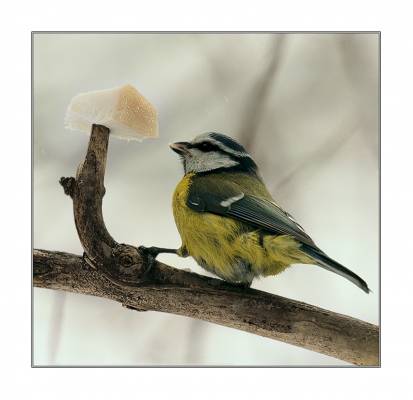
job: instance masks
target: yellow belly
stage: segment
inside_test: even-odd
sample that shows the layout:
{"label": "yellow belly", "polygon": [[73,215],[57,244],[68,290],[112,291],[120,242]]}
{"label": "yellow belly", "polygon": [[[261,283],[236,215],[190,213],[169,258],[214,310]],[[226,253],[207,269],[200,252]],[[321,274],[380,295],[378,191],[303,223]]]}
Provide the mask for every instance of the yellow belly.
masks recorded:
{"label": "yellow belly", "polygon": [[263,233],[258,230],[249,229],[243,224],[233,219],[208,213],[202,213],[194,211],[187,207],[186,201],[192,177],[189,173],[181,181],[176,188],[173,199],[173,209],[175,221],[182,240],[181,252],[186,253],[193,257],[201,266],[225,280],[232,282],[251,282],[254,277],[259,276],[275,275],[281,272],[294,263],[314,263],[311,259],[299,250],[300,246],[293,238],[284,235],[278,236]]}

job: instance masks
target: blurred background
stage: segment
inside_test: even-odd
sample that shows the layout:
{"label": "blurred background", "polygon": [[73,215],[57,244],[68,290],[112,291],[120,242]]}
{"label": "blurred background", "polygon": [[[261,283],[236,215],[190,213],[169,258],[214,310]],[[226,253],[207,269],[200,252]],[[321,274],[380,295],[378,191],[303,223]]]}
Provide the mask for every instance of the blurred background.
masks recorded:
{"label": "blurred background", "polygon": [[[110,88],[130,83],[155,105],[159,113],[160,138],[141,142],[110,140],[105,182],[104,215],[107,229],[118,242],[176,248],[181,244],[171,211],[171,195],[182,174],[182,168],[176,156],[167,146],[172,141],[189,140],[199,133],[210,131],[222,132],[236,138],[252,153],[275,200],[294,216],[325,252],[354,271],[366,280],[374,293],[367,295],[343,278],[316,267],[298,265],[277,276],[254,281],[252,287],[302,301],[377,324],[379,316],[379,191],[378,183],[379,34],[33,34],[34,136],[34,248],[83,253],[73,221],[72,204],[58,183],[60,176],[73,176],[86,151],[88,135],[63,129],[64,114],[71,98],[80,92]],[[120,304],[99,298],[34,288],[33,339],[34,365],[346,365],[342,361],[286,344],[232,329],[179,316],[153,312],[136,312],[122,308]],[[180,259],[172,255],[161,255],[159,259],[174,266],[209,275],[191,259]]]}

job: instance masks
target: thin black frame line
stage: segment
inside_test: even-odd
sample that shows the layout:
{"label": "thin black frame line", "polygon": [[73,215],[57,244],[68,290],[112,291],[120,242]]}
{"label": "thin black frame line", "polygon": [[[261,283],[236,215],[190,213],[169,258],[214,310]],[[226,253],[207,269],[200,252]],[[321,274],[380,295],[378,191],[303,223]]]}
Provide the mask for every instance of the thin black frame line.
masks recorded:
{"label": "thin black frame line", "polygon": [[381,346],[382,342],[381,337],[382,333],[381,314],[382,281],[381,278],[381,210],[381,125],[381,58],[381,32],[379,32],[378,37],[378,150],[378,209],[378,243],[379,255],[378,259],[379,269],[378,273],[379,281],[379,297],[378,301],[379,305],[378,321],[379,337],[379,365],[381,368],[382,360],[382,348]]}
{"label": "thin black frame line", "polygon": [[350,369],[354,368],[369,369],[373,368],[374,369],[381,368],[381,365],[369,366],[345,365],[275,365],[218,365],[220,364],[212,365],[198,365],[194,364],[182,365],[167,364],[151,365],[96,365],[90,364],[92,365],[33,365],[32,368],[105,368],[148,368],[152,369],[161,368],[200,368],[198,369],[207,368],[246,368],[312,368],[316,369],[321,368],[345,368]]}
{"label": "thin black frame line", "polygon": [[[31,259],[31,329],[31,367],[34,368],[381,368],[382,361],[381,356],[382,352],[381,341],[382,328],[381,323],[381,226],[381,31],[31,31],[31,140],[31,247],[30,251]],[[378,34],[378,203],[378,220],[379,230],[378,234],[379,264],[379,268],[378,272],[379,278],[379,319],[379,364],[375,366],[335,365],[218,365],[164,365],[50,365],[34,365],[34,302],[33,269],[34,231],[34,116],[34,38],[35,34],[47,34],[51,33],[62,34],[60,33],[80,34],[84,33],[91,34],[104,34],[108,33],[125,34],[129,33],[142,34],[148,34],[155,33],[164,34],[177,33],[181,34],[190,33],[213,33],[217,34],[224,33],[252,33],[275,34],[279,33],[288,34],[292,33],[327,34],[337,33],[342,34]]]}
{"label": "thin black frame line", "polygon": [[31,273],[30,282],[31,286],[30,290],[31,296],[31,363],[31,368],[35,367],[34,362],[34,297],[33,274],[33,261],[34,239],[34,35],[32,32],[31,37],[31,67],[30,80],[31,92],[30,101],[31,123],[31,247],[30,254],[31,258],[30,262],[31,268]]}
{"label": "thin black frame line", "polygon": [[381,30],[370,30],[362,31],[364,30],[352,31],[315,31],[307,30],[301,31],[297,30],[287,31],[233,31],[230,30],[226,31],[182,31],[178,30],[166,31],[105,31],[70,31],[41,30],[37,31],[31,31],[32,34],[380,34]]}

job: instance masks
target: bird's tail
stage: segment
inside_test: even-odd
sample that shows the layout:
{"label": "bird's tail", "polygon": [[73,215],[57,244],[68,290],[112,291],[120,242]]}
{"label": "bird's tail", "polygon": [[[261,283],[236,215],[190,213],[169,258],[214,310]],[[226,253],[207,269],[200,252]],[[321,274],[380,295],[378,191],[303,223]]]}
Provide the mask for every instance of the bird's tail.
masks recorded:
{"label": "bird's tail", "polygon": [[361,289],[367,293],[371,292],[367,284],[363,279],[353,272],[347,268],[335,261],[319,250],[316,249],[305,244],[302,244],[301,250],[314,259],[319,266],[327,270],[335,273],[342,276],[350,281]]}

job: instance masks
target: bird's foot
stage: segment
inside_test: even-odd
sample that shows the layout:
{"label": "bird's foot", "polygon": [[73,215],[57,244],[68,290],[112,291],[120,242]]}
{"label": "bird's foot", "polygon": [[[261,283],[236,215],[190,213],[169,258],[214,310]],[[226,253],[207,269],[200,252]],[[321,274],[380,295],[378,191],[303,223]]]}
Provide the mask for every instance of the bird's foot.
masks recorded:
{"label": "bird's foot", "polygon": [[142,255],[146,258],[147,270],[145,274],[146,275],[152,268],[155,263],[156,259],[157,256],[161,253],[171,253],[176,254],[177,250],[176,249],[172,249],[162,248],[152,246],[152,247],[139,246],[138,249]]}
{"label": "bird's foot", "polygon": [[157,255],[160,253],[156,251],[157,247],[151,247],[139,246],[138,249],[144,258],[146,263],[147,268],[145,272],[145,276],[149,273],[155,263]]}
{"label": "bird's foot", "polygon": [[156,247],[151,247],[139,246],[138,249],[139,249],[141,253],[143,253],[147,255],[150,255],[155,258],[161,253],[168,253],[177,254],[177,251],[179,250],[173,249],[164,248]]}

